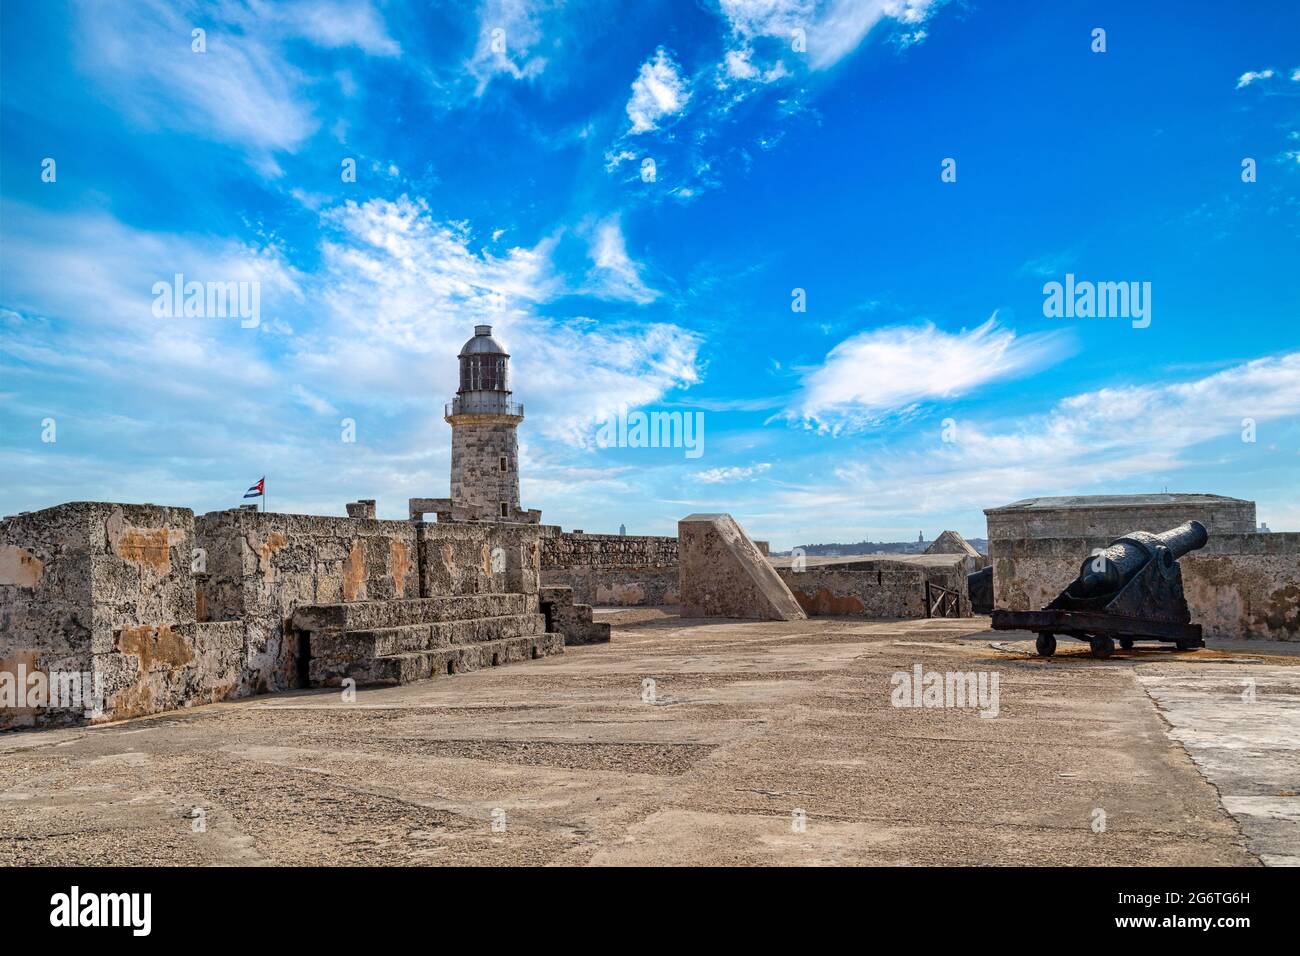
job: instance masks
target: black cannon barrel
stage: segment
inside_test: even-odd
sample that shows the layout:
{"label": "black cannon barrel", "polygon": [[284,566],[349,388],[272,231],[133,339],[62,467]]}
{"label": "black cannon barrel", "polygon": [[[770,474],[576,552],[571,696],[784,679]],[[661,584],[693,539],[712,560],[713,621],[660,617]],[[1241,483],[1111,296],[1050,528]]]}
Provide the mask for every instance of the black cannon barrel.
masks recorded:
{"label": "black cannon barrel", "polygon": [[1191,520],[1175,528],[1159,534],[1152,535],[1158,542],[1168,548],[1175,561],[1190,552],[1204,547],[1208,540],[1208,533],[1206,529],[1199,521]]}
{"label": "black cannon barrel", "polygon": [[1083,562],[1077,581],[1068,590],[1074,597],[1094,597],[1117,591],[1142,569],[1155,553],[1158,546],[1167,548],[1173,561],[1204,546],[1208,540],[1208,533],[1201,523],[1194,520],[1159,534],[1139,531],[1132,532],[1116,540],[1108,547],[1095,553]]}

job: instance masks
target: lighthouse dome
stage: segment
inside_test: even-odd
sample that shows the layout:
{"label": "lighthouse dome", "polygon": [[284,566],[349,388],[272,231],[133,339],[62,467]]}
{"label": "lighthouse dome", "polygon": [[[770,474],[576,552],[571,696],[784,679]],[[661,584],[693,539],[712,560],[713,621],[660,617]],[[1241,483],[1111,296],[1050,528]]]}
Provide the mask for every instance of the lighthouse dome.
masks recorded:
{"label": "lighthouse dome", "polygon": [[492,327],[488,325],[478,325],[472,338],[467,341],[459,353],[460,376],[459,392],[491,391],[508,392],[508,353],[491,335]]}

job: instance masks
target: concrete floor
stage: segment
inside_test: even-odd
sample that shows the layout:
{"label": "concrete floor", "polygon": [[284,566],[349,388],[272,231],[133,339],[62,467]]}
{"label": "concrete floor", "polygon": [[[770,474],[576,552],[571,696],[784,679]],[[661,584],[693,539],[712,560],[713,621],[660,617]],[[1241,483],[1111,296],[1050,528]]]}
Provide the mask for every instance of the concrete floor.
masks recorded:
{"label": "concrete floor", "polygon": [[[873,864],[1259,865],[1300,859],[1295,806],[1300,784],[1300,658],[1211,649],[1185,654],[1139,650],[1094,662],[1083,645],[1063,641],[1057,659],[1038,661],[1016,635],[991,634],[985,619],[872,622],[826,619],[788,624],[691,621],[645,613],[618,615],[612,644],[572,648],[560,656],[398,688],[360,691],[352,704],[332,690],[261,697],[101,727],[0,735],[0,864]],[[969,709],[891,707],[891,674],[924,670],[997,673],[1000,695],[996,719]],[[1253,678],[1253,702],[1239,697]]]}

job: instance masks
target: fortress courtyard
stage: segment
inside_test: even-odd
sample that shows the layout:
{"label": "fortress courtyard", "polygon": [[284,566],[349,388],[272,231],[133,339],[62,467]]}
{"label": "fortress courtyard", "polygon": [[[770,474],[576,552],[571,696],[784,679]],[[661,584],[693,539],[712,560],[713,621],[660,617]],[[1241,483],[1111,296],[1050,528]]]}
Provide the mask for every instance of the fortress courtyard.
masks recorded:
{"label": "fortress courtyard", "polygon": [[[610,644],[571,647],[543,659],[390,688],[359,688],[351,702],[336,688],[280,692],[101,725],[13,732],[0,736],[0,864],[383,864],[692,864],[1247,865],[1300,863],[1294,779],[1300,756],[1300,663],[1296,647],[1266,642],[1217,643],[1189,654],[1140,647],[1095,661],[1084,643],[1064,641],[1055,659],[1035,658],[1030,634],[989,632],[987,617],[876,621],[825,618],[790,622],[683,620],[659,608],[596,612],[614,625]],[[996,698],[965,707],[895,706],[912,673],[997,675]]]}

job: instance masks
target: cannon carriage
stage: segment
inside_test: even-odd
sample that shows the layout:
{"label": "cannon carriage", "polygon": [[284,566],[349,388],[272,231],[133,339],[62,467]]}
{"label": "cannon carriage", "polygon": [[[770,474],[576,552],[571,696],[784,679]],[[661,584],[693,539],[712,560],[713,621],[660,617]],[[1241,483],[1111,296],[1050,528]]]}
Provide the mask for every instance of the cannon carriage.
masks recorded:
{"label": "cannon carriage", "polygon": [[1205,646],[1200,625],[1190,623],[1191,617],[1184,595],[1178,558],[1207,544],[1208,534],[1201,522],[1191,521],[1158,535],[1137,530],[1114,540],[1107,548],[1098,550],[1084,560],[1077,577],[1050,603],[1038,611],[993,610],[992,627],[1001,630],[1029,630],[1037,633],[1036,649],[1040,656],[1049,657],[1055,653],[1057,635],[1088,641],[1095,657],[1110,657],[1117,642],[1127,650],[1138,640],[1155,640],[1174,644],[1181,651]]}

